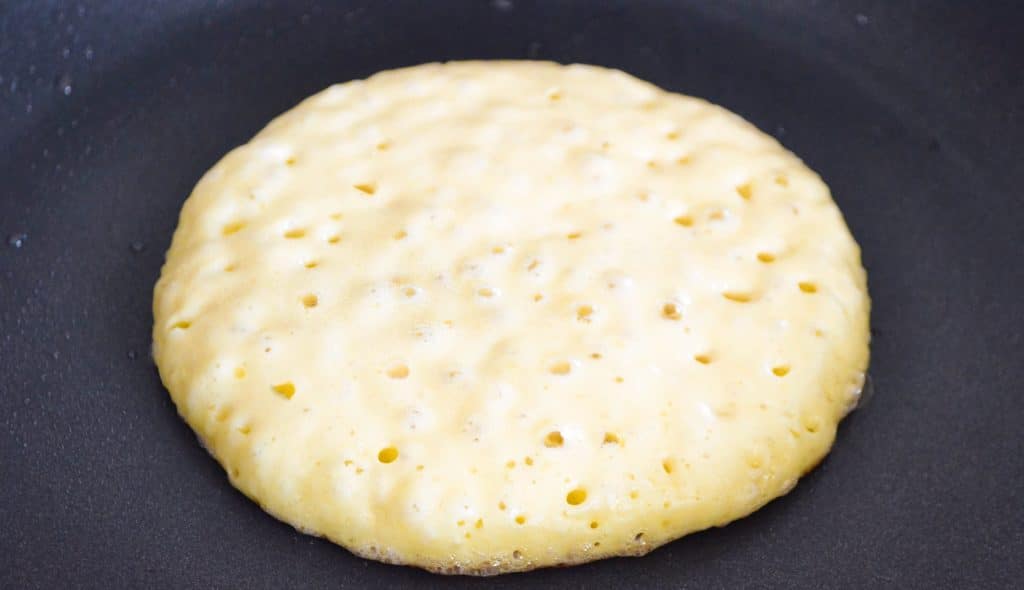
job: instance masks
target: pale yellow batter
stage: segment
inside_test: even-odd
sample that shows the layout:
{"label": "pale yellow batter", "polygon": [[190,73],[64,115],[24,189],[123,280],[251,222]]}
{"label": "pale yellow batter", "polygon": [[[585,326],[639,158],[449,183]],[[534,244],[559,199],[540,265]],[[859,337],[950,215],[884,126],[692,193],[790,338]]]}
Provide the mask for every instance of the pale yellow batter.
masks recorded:
{"label": "pale yellow batter", "polygon": [[858,249],[822,180],[780,145],[738,117],[704,101],[669,93],[615,70],[534,62],[465,62],[417,66],[331,87],[289,111],[209,170],[186,203],[155,293],[154,354],[164,381],[180,412],[241,490],[278,518],[369,557],[443,572],[496,573],[647,551],[686,533],[730,522],[784,493],[828,452],[839,421],[857,399],[868,359],[868,297]]}

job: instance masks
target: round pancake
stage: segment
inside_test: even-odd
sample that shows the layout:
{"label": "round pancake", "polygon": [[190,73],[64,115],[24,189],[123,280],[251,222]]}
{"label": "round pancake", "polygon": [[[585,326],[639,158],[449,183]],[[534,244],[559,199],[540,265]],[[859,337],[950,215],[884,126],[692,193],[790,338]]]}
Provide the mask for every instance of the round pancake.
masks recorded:
{"label": "round pancake", "polygon": [[868,360],[869,299],[858,249],[824,183],[796,157],[735,114],[701,100],[666,92],[614,69],[538,62],[457,62],[400,69],[328,88],[273,121],[249,143],[230,152],[203,177],[185,204],[154,297],[154,357],[178,410],[238,488],[274,516],[310,534],[322,535],[362,556],[449,573],[491,574],[647,552],[689,532],[728,523],[786,492],[828,452],[839,421],[857,400]]}

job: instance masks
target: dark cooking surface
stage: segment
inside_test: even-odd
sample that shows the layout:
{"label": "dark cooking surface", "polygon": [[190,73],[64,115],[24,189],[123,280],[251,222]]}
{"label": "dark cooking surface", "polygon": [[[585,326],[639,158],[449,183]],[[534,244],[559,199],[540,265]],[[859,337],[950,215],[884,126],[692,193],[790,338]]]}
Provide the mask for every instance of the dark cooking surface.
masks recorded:
{"label": "dark cooking surface", "polygon": [[[284,588],[300,586],[343,588],[440,585],[582,587],[1012,587],[1024,572],[1024,312],[1018,300],[1024,292],[1024,163],[1023,11],[1012,2],[791,0],[776,2],[537,1],[217,2],[193,0],[72,2],[6,0],[0,7],[0,518],[0,587]],[[371,563],[279,524],[234,490],[176,414],[148,358],[151,291],[182,202],[201,173],[276,114],[323,86],[387,68],[438,59],[529,56],[616,66],[672,89],[709,98],[742,114],[779,138],[826,178],[863,249],[874,303],[873,401],[843,423],[833,454],[791,494],[745,520],[668,545],[649,556],[492,579],[444,579],[415,570]]]}

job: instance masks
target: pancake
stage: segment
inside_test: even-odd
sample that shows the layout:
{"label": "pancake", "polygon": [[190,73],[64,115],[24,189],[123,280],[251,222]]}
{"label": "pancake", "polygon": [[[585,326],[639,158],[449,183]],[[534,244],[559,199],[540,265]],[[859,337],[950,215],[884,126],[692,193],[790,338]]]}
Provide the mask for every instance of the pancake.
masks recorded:
{"label": "pancake", "polygon": [[794,155],[736,115],[703,100],[670,93],[616,70],[535,62],[457,62],[416,66],[330,87],[282,115],[204,174],[185,204],[154,295],[154,358],[178,410],[237,487],[274,516],[309,534],[323,536],[364,557],[446,573],[493,574],[645,553],[685,534],[734,521],[786,492],[830,450],[838,423],[858,399],[868,361],[869,301],[860,252],[825,184]]}

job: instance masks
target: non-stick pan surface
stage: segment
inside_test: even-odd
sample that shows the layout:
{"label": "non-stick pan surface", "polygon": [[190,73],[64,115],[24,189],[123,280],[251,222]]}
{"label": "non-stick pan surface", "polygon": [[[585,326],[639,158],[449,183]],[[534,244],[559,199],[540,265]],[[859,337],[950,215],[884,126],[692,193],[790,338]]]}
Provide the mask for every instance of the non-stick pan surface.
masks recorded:
{"label": "non-stick pan surface", "polygon": [[[1024,14],[1016,2],[906,1],[494,1],[210,2],[195,0],[72,2],[6,0],[0,6],[0,461],[0,586],[12,588],[340,588],[460,586],[591,588],[916,587],[1020,587],[1024,566],[1024,312],[1024,168],[1019,157],[1024,146]],[[417,570],[366,562],[329,543],[296,533],[235,491],[177,415],[149,359],[151,293],[182,202],[202,172],[274,116],[317,89],[384,69],[434,60],[501,57],[541,58],[615,66],[676,91],[702,96],[735,110],[780,139],[826,178],[862,247],[873,299],[873,400],[843,422],[833,454],[790,494],[743,521],[685,538],[646,556],[485,580],[441,578]]]}

